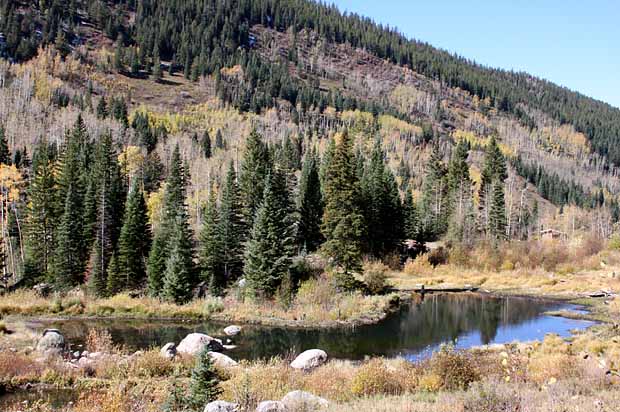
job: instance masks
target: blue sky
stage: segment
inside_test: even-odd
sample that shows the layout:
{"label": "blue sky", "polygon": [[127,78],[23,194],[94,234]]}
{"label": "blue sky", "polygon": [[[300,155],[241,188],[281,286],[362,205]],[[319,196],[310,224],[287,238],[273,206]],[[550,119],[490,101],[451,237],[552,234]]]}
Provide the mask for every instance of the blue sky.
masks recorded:
{"label": "blue sky", "polygon": [[527,72],[620,107],[620,0],[387,0],[332,0],[340,9],[368,16],[381,23],[396,27],[407,36],[415,38],[490,66]]}

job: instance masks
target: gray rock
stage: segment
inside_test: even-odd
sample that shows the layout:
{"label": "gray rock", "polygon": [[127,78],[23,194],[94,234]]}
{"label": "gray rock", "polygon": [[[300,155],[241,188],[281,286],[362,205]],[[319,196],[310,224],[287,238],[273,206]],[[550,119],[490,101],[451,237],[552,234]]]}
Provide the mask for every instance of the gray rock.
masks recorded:
{"label": "gray rock", "polygon": [[289,393],[282,398],[282,402],[288,410],[295,411],[304,411],[311,412],[326,409],[329,405],[328,401],[323,398],[317,396],[307,392],[296,390]]}
{"label": "gray rock", "polygon": [[59,355],[65,350],[66,346],[64,337],[60,331],[56,329],[46,329],[43,333],[37,344],[37,351],[43,354],[48,355]]}
{"label": "gray rock", "polygon": [[177,353],[184,353],[194,355],[196,355],[200,353],[206,345],[209,351],[214,351],[218,352],[224,350],[221,340],[213,338],[205,334],[197,333],[191,333],[186,336],[179,344],[177,347]]}
{"label": "gray rock", "polygon": [[247,282],[245,278],[241,278],[238,282],[238,286],[241,288],[244,288],[246,286]]}
{"label": "gray rock", "polygon": [[177,349],[175,343],[171,342],[169,342],[162,347],[160,351],[161,356],[162,356],[168,359],[171,359],[175,357],[177,353]]}
{"label": "gray rock", "polygon": [[279,401],[264,401],[259,403],[256,412],[288,412],[289,410],[284,404],[283,402]]}
{"label": "gray rock", "polygon": [[216,366],[221,368],[225,368],[237,366],[238,364],[236,361],[226,355],[223,354],[218,352],[214,352],[210,351],[212,352],[208,352],[208,354],[211,358]]}
{"label": "gray rock", "polygon": [[235,325],[231,325],[225,328],[224,329],[224,333],[229,336],[235,336],[240,333],[242,328],[239,326]]}
{"label": "gray rock", "polygon": [[238,412],[238,405],[236,404],[224,401],[215,401],[207,404],[203,412]]}
{"label": "gray rock", "polygon": [[296,358],[291,364],[290,366],[295,369],[307,370],[315,368],[323,364],[327,361],[328,357],[325,351],[318,349],[312,349],[303,352],[299,355]]}

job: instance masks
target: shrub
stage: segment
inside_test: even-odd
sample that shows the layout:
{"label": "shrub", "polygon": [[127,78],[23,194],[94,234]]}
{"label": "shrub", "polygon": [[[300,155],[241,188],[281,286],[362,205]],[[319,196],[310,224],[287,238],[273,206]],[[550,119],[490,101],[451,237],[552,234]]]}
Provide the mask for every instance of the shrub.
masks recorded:
{"label": "shrub", "polygon": [[613,235],[612,235],[607,244],[607,248],[610,250],[620,250],[620,234],[615,234]]}
{"label": "shrub", "polygon": [[170,360],[160,355],[159,350],[155,349],[146,352],[139,356],[136,356],[129,365],[129,375],[143,378],[162,377],[172,375],[175,369],[175,364]]}
{"label": "shrub", "polygon": [[364,264],[363,273],[363,280],[368,290],[372,294],[379,294],[385,291],[388,286],[387,280],[389,268],[381,262],[375,261],[373,262],[368,262]]}
{"label": "shrub", "polygon": [[104,329],[100,330],[94,328],[89,330],[86,340],[86,347],[89,352],[112,352],[114,349],[114,347],[111,335],[108,330]]}
{"label": "shrub", "polygon": [[443,346],[433,357],[431,361],[431,368],[433,372],[440,377],[441,383],[441,388],[449,390],[462,389],[466,389],[471,383],[480,379],[480,374],[470,353],[455,350],[452,346]]}
{"label": "shrub", "polygon": [[299,289],[295,300],[297,304],[302,305],[322,306],[322,307],[326,308],[331,304],[332,300],[336,294],[336,291],[332,279],[325,274],[320,279],[311,279],[302,283]]}
{"label": "shrub", "polygon": [[428,392],[435,392],[439,391],[442,387],[442,380],[440,376],[436,374],[432,373],[428,373],[421,376],[418,385],[421,390]]}
{"label": "shrub", "polygon": [[406,274],[411,276],[420,275],[428,275],[432,274],[433,268],[430,262],[428,253],[424,253],[419,255],[413,260],[409,259],[406,262],[403,269]]}
{"label": "shrub", "polygon": [[474,412],[517,412],[522,410],[521,400],[518,393],[511,389],[496,382],[488,382],[483,384],[479,383],[472,386],[471,390],[464,393],[463,406],[463,411]]}
{"label": "shrub", "polygon": [[394,395],[400,393],[400,388],[393,375],[391,370],[388,369],[382,359],[373,359],[360,367],[351,382],[351,390],[354,395],[359,396],[390,395]]}

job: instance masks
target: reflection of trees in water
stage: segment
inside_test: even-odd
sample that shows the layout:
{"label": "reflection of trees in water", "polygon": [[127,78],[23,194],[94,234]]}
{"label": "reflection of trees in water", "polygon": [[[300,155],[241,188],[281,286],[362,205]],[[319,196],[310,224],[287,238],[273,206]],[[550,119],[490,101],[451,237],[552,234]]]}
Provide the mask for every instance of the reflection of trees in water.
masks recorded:
{"label": "reflection of trees in water", "polygon": [[[296,352],[317,347],[326,350],[333,358],[361,358],[367,355],[387,355],[405,351],[415,351],[448,340],[453,340],[466,333],[478,330],[483,343],[489,343],[494,339],[500,326],[509,326],[533,319],[556,305],[522,298],[500,298],[483,295],[461,294],[429,295],[420,303],[405,307],[400,311],[379,324],[347,329],[323,330],[290,329],[247,326],[239,336],[232,339],[238,347],[230,353],[232,357],[252,359],[283,355],[292,350]],[[109,330],[114,342],[135,350],[160,346],[168,342],[178,342],[191,332],[200,332],[221,338],[223,325],[211,322],[186,324],[182,323],[132,320],[73,320],[52,322],[52,327],[58,327],[72,343],[83,343],[90,328]]]}

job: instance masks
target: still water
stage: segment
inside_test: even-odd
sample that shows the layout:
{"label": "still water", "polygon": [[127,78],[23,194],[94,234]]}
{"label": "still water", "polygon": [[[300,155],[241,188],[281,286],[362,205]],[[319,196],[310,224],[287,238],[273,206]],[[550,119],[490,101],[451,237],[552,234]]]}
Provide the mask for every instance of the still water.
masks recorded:
{"label": "still water", "polygon": [[[503,343],[541,339],[549,332],[568,337],[571,330],[588,328],[592,322],[547,315],[547,311],[564,310],[581,311],[579,306],[562,303],[514,297],[498,297],[480,294],[466,293],[462,294],[429,294],[422,301],[405,306],[378,324],[344,329],[321,330],[255,326],[245,326],[241,334],[231,340],[238,348],[225,352],[235,359],[255,359],[300,352],[312,348],[322,348],[333,358],[361,359],[367,356],[403,356],[412,360],[426,355],[439,347],[442,343],[455,342],[458,348],[467,348],[483,344]],[[168,342],[178,342],[190,332],[199,332],[224,339],[222,330],[225,324],[210,322],[189,323],[115,319],[111,320],[80,320],[32,321],[27,325],[38,331],[50,327],[59,328],[75,349],[83,342],[90,328],[109,330],[115,344],[124,345],[129,351],[161,346]]]}

